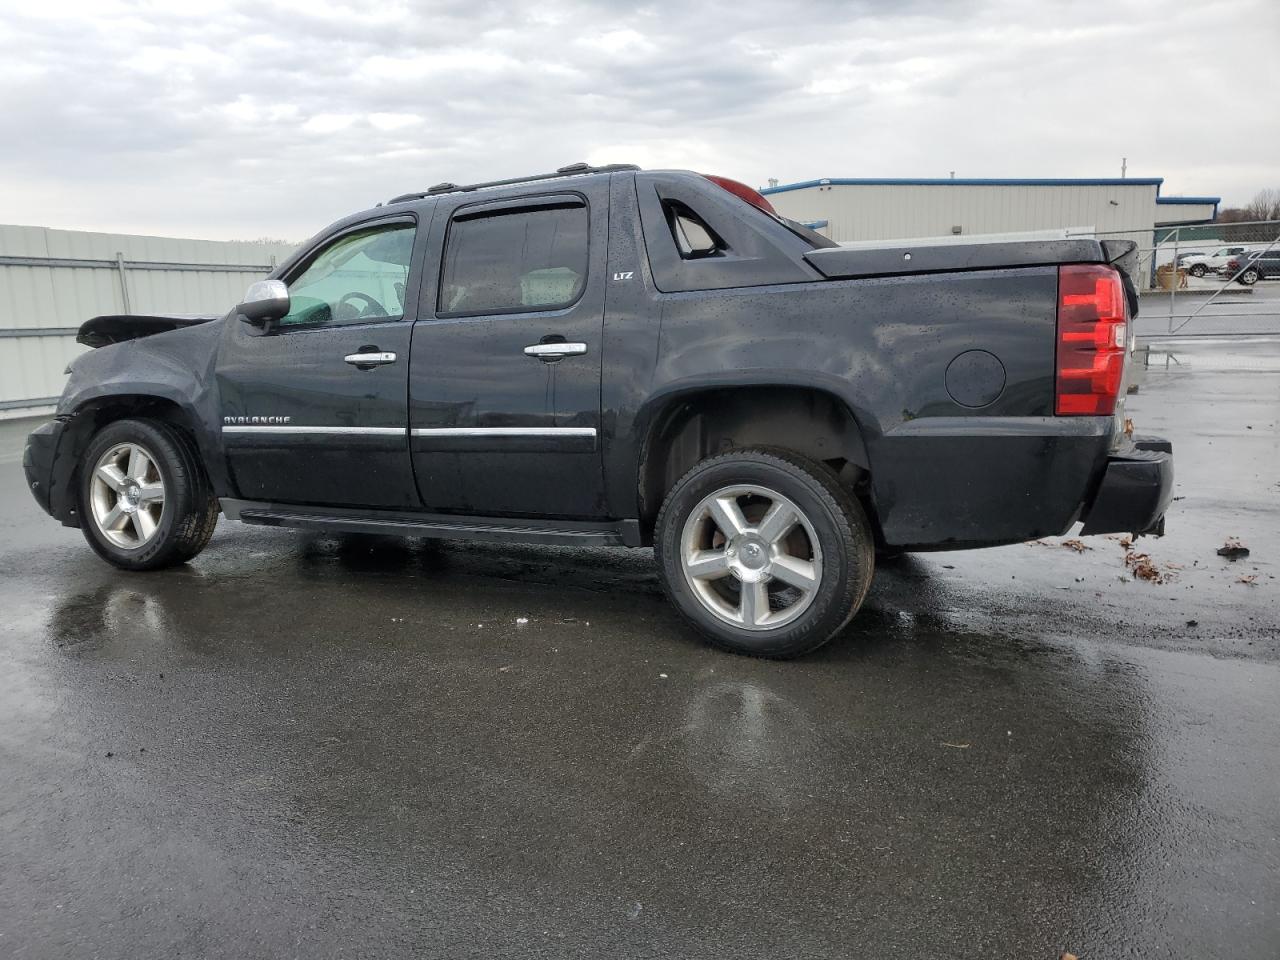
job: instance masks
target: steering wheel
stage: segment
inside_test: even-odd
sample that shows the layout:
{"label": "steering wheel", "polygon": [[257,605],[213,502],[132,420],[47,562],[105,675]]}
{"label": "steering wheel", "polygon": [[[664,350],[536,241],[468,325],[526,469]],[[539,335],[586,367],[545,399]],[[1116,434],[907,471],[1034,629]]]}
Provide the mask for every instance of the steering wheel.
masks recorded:
{"label": "steering wheel", "polygon": [[[388,316],[385,307],[369,295],[359,292],[350,292],[343,295],[337,303],[337,312],[340,320],[358,319],[368,316]],[[355,300],[365,301],[363,308],[347,302]],[[347,316],[348,309],[353,311]]]}

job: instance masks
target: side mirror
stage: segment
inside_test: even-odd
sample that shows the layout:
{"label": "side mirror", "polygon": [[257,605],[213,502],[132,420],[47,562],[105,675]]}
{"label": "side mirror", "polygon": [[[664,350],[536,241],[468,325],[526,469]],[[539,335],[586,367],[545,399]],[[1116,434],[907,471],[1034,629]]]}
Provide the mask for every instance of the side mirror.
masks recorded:
{"label": "side mirror", "polygon": [[264,280],[255,282],[248,288],[243,301],[236,307],[236,311],[243,322],[255,325],[263,325],[269,321],[281,319],[290,312],[290,297],[286,286],[281,280]]}

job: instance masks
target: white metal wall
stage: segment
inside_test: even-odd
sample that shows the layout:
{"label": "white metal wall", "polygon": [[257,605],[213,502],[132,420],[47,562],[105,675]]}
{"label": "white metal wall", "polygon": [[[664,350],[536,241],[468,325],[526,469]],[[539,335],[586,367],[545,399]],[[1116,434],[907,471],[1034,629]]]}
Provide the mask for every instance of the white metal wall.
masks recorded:
{"label": "white metal wall", "polygon": [[841,243],[942,237],[988,241],[997,236],[1069,228],[1069,235],[1133,240],[1142,252],[1134,279],[1141,290],[1150,287],[1153,231],[1160,224],[1209,221],[1217,214],[1214,203],[1157,203],[1158,185],[1138,180],[1130,183],[950,183],[914,184],[910,183],[822,184],[766,192],[771,203],[781,214],[803,222],[828,221],[820,232]]}
{"label": "white metal wall", "polygon": [[[273,262],[284,259],[294,248],[287,244],[201,240],[108,234],[0,225],[0,417],[31,414],[47,410],[48,401],[62,392],[64,365],[84,348],[74,343],[75,328],[90,317],[113,313],[222,313],[237,303],[249,283],[262,277]],[[123,281],[119,268],[39,262],[46,260],[124,260]]]}
{"label": "white metal wall", "polygon": [[959,226],[963,234],[992,234],[1049,229],[1089,223],[1099,232],[1134,230],[1150,244],[1150,231],[1157,221],[1156,185],[1137,183],[1132,185],[1021,185],[913,184],[823,185],[769,193],[768,199],[782,215],[804,222],[828,220],[824,233],[837,241],[872,240],[949,235]]}

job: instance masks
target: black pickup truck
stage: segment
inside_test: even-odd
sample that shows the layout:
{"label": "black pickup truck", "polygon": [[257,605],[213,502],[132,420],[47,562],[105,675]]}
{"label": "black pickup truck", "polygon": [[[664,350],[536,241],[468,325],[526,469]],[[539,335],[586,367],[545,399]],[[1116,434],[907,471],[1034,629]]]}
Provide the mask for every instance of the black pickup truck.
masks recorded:
{"label": "black pickup truck", "polygon": [[464,186],[441,184],[344,219],[319,233],[224,317],[106,316],[85,323],[79,341],[98,348],[75,359],[55,420],[30,435],[24,461],[30,488],[42,507],[66,525],[82,527],[90,546],[115,566],[140,571],[189,561],[209,542],[219,511],[242,522],[329,531],[577,545],[653,546],[665,587],[678,610],[712,642],[741,653],[784,658],[814,649],[845,627],[864,601],[878,553],[971,548],[1061,534],[1083,521],[1082,533],[1161,533],[1173,475],[1168,443],[1129,437],[1122,410],[1134,292],[1125,272],[1134,245],[1090,240],[848,249],[776,214],[763,195],[735,181],[692,173],[576,165],[546,175]]}

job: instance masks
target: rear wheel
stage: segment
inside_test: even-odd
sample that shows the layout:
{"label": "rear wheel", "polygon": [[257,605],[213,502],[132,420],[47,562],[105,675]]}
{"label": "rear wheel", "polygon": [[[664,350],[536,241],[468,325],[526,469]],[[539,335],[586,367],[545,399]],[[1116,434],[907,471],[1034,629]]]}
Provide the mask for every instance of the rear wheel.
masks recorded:
{"label": "rear wheel", "polygon": [[1255,268],[1249,268],[1242,273],[1239,277],[1239,282],[1245,285],[1250,286],[1256,283],[1260,278],[1259,271]]}
{"label": "rear wheel", "polygon": [[149,570],[182,563],[199,554],[212,535],[219,508],[192,440],[178,428],[160,421],[133,418],[108,424],[93,438],[80,464],[80,513],[82,530],[90,546],[103,558],[117,567],[132,570]]}
{"label": "rear wheel", "polygon": [[711,642],[735,653],[785,659],[808,653],[830,640],[854,615],[864,600],[874,569],[874,542],[862,507],[824,467],[783,450],[743,450],[702,461],[677,482],[668,495],[657,520],[655,551],[667,592],[677,609]]}

